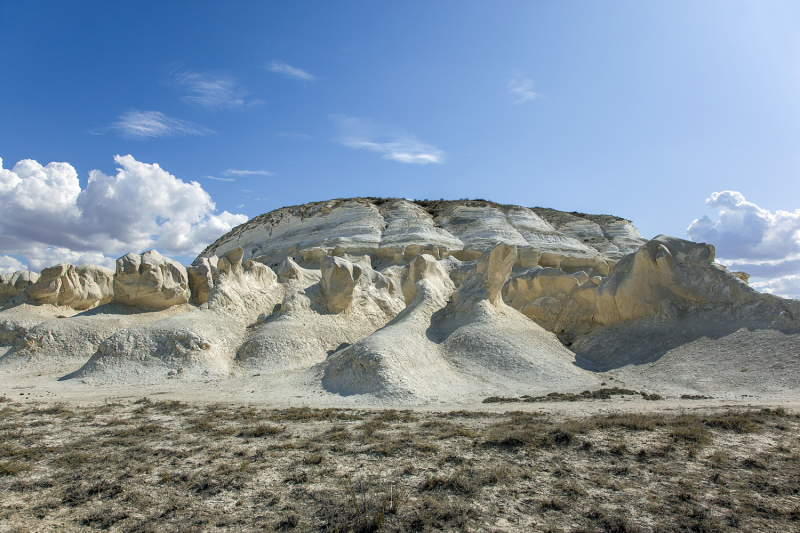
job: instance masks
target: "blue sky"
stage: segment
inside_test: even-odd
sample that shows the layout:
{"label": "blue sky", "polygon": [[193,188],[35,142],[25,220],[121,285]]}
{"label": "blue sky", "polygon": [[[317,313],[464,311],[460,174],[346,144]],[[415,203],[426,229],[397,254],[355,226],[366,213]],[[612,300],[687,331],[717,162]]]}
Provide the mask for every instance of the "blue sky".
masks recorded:
{"label": "blue sky", "polygon": [[[0,224],[0,256],[37,269],[57,260],[97,259],[151,244],[187,262],[218,230],[278,207],[337,197],[484,198],[499,202],[623,216],[632,220],[646,238],[662,233],[678,236],[718,239],[718,255],[759,274],[765,289],[791,294],[800,287],[800,2],[510,2],[63,2],[0,2],[0,151],[7,184],[39,176],[40,184],[0,206],[0,218],[17,218],[28,225]],[[24,159],[67,163],[77,172],[78,191],[68,169],[20,169],[15,178],[8,172]],[[192,202],[201,203],[164,230],[161,222]],[[738,191],[742,201],[715,201],[711,194]],[[114,183],[126,192],[111,200],[102,195]],[[71,221],[50,203],[60,194]],[[736,240],[739,234],[749,234],[750,249]],[[92,170],[98,170],[93,190],[87,183]],[[74,239],[76,231],[98,234]]]}

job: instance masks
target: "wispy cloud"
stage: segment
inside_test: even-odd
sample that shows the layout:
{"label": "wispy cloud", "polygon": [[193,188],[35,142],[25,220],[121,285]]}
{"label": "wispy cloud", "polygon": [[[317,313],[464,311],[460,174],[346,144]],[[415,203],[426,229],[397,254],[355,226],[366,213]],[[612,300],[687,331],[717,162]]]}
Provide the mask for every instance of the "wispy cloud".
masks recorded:
{"label": "wispy cloud", "polygon": [[276,137],[280,137],[295,141],[307,141],[312,139],[312,136],[310,135],[299,133],[291,133],[282,132],[274,134]]}
{"label": "wispy cloud", "polygon": [[114,123],[108,128],[104,128],[103,132],[110,130],[115,131],[122,137],[133,139],[145,139],[159,137],[194,135],[202,136],[216,132],[198,124],[168,116],[156,111],[141,111],[133,109],[120,116],[118,121]]}
{"label": "wispy cloud", "polygon": [[342,145],[356,149],[365,149],[383,154],[381,158],[400,162],[421,165],[432,163],[443,163],[445,159],[445,153],[437,147],[423,142],[404,130],[383,128],[374,124],[372,120],[341,115],[332,115],[331,118],[338,122],[340,133],[336,140]]}
{"label": "wispy cloud", "polygon": [[534,85],[533,80],[525,78],[518,74],[519,75],[514,76],[507,85],[508,92],[514,97],[514,104],[522,104],[528,101],[538,98],[540,95],[533,91]]}
{"label": "wispy cloud", "polygon": [[258,175],[269,176],[274,175],[274,172],[263,170],[247,170],[227,169],[221,173],[227,176],[241,176]]}
{"label": "wispy cloud", "polygon": [[288,64],[278,61],[274,61],[266,68],[269,70],[276,73],[282,74],[301,81],[313,82],[317,80],[317,77],[302,69],[288,65]]}
{"label": "wispy cloud", "polygon": [[213,180],[227,182],[231,182],[236,181],[232,178],[222,178],[208,175],[203,177]]}
{"label": "wispy cloud", "polygon": [[197,107],[212,111],[223,109],[241,108],[259,104],[260,100],[245,101],[244,97],[249,93],[239,87],[235,79],[225,76],[220,76],[181,69],[175,69],[169,75],[170,83],[178,86],[185,90],[188,94],[181,97],[183,101]]}

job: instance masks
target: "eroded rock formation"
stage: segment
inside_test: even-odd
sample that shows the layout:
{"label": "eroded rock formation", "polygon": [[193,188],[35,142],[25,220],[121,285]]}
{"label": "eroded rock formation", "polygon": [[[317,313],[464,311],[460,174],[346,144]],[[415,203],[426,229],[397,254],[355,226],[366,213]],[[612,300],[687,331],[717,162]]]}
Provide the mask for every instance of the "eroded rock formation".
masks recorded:
{"label": "eroded rock formation", "polygon": [[404,265],[418,255],[427,254],[439,260],[452,256],[462,261],[476,260],[484,251],[500,243],[516,246],[518,250],[516,268],[529,268],[538,264],[607,275],[610,265],[646,241],[627,220],[612,216],[568,215],[582,223],[561,223],[557,229],[542,216],[556,220],[553,210],[538,210],[483,201],[465,201],[412,202],[401,199],[358,198],[314,203],[280,209],[255,218],[219,239],[202,253],[201,257],[219,256],[232,248],[243,247],[245,258],[252,258],[271,266],[277,266],[288,256],[302,266],[319,268],[319,263],[324,256],[351,257],[369,255],[378,269],[394,264]]}
{"label": "eroded rock formation", "polygon": [[17,295],[30,285],[34,284],[39,279],[39,274],[31,271],[17,271],[12,273],[0,274],[0,306]]}
{"label": "eroded rock formation", "polygon": [[26,295],[36,303],[70,307],[77,310],[85,310],[110,302],[113,298],[114,271],[101,266],[84,264],[77,267],[66,263],[62,263],[42,270],[37,281],[26,289]]}
{"label": "eroded rock formation", "polygon": [[140,254],[130,253],[118,259],[116,263],[116,274],[114,278],[114,300],[122,304],[140,306],[155,309],[163,309],[188,302],[191,297],[187,269],[174,260],[164,257],[154,250]]}
{"label": "eroded rock formation", "polygon": [[461,394],[483,395],[582,390],[599,384],[595,370],[657,362],[664,354],[706,338],[737,336],[741,343],[727,343],[724,356],[704,347],[702,357],[746,357],[747,339],[780,334],[786,346],[800,346],[800,302],[759,293],[747,285],[747,274],[729,272],[715,261],[713,245],[660,236],[646,242],[625,218],[500,205],[485,201],[417,202],[360,198],[322,202],[281,209],[256,218],[220,238],[186,268],[154,251],[120,257],[115,272],[99,266],[59,264],[38,274],[22,272],[0,277],[0,347],[2,364],[34,369],[58,359],[61,369],[82,362],[72,375],[87,381],[220,378],[242,370],[280,380],[293,376],[322,394],[425,401]]}

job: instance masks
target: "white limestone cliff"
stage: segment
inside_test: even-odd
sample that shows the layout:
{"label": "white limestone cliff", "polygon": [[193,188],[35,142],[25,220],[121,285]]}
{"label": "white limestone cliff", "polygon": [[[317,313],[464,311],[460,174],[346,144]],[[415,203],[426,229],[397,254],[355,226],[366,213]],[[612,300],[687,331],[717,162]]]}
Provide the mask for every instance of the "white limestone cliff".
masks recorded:
{"label": "white limestone cliff", "polygon": [[[98,266],[60,264],[36,273],[21,272],[0,277],[0,366],[18,373],[58,369],[88,383],[216,379],[244,372],[314,384],[318,394],[389,401],[427,401],[460,394],[481,396],[579,390],[599,385],[594,370],[657,363],[660,357],[707,338],[771,339],[779,333],[787,347],[800,342],[800,302],[759,293],[747,285],[745,273],[731,273],[714,261],[714,246],[661,236],[645,241],[628,220],[608,215],[589,215],[465,200],[425,202],[355,198],[280,209],[256,218],[220,238],[186,268],[154,251],[120,257],[115,272]],[[713,348],[704,347],[696,368],[705,372],[715,364]],[[746,350],[729,341],[724,355],[746,360]],[[679,369],[688,364],[675,354],[669,361]],[[734,381],[740,378],[721,368],[719,375]]]}

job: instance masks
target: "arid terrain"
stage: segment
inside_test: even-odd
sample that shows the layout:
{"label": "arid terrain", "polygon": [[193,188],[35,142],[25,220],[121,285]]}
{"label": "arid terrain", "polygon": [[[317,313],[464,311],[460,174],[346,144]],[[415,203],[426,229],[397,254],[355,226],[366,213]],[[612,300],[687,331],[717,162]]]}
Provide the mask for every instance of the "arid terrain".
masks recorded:
{"label": "arid terrain", "polygon": [[791,531],[800,528],[800,416],[784,408],[708,407],[703,399],[682,398],[678,408],[673,402],[607,389],[594,397],[500,403],[497,399],[482,405],[493,410],[436,412],[432,411],[293,408],[276,409],[232,403],[207,404],[139,398],[83,406],[4,397],[0,410],[0,531],[379,531],[553,531],[576,532],[689,531]]}
{"label": "arid terrain", "polygon": [[472,201],[434,202],[356,197],[284,208],[252,219],[214,242],[188,268],[153,251],[119,257],[115,270],[89,265],[59,264],[37,273],[23,270],[0,279],[0,531],[306,531],[331,532],[412,531],[800,531],[800,301],[760,293],[749,286],[747,273],[729,271],[715,260],[714,246],[661,235],[646,241],[626,219]]}

